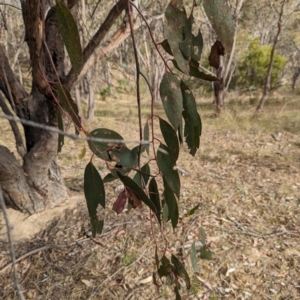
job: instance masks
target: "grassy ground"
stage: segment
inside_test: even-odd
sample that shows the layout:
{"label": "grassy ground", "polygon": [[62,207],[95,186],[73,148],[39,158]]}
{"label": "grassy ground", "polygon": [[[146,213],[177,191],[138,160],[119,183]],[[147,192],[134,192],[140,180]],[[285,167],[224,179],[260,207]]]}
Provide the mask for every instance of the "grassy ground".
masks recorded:
{"label": "grassy ground", "polygon": [[[214,115],[210,100],[197,100],[203,124],[201,148],[192,158],[184,145],[177,165],[186,172],[181,175],[181,198],[179,204],[181,217],[189,209],[200,203],[200,209],[192,216],[183,218],[174,233],[167,227],[171,250],[181,258],[192,280],[192,288],[188,293],[184,287],[181,291],[182,299],[271,299],[275,300],[300,299],[300,103],[296,96],[290,95],[270,97],[263,114],[255,119],[251,118],[255,107],[247,96],[230,96],[226,110],[218,119]],[[150,228],[149,212],[146,207],[116,216],[111,207],[118,194],[114,191],[120,183],[114,181],[107,189],[108,210],[99,212],[105,219],[104,233],[94,240],[90,239],[90,228],[83,196],[83,173],[85,165],[89,160],[89,152],[82,161],[77,157],[85,143],[68,141],[59,159],[66,182],[72,193],[82,193],[82,199],[74,209],[68,210],[50,226],[33,239],[16,246],[16,256],[20,257],[32,250],[49,245],[46,249],[29,255],[18,263],[18,272],[21,285],[26,299],[176,299],[169,286],[164,285],[157,289],[152,283],[151,275],[154,270],[154,246]],[[138,139],[136,113],[134,98],[123,95],[115,95],[97,103],[96,119],[86,128],[105,127],[116,130],[126,139]],[[197,260],[201,271],[194,274],[189,257],[189,244],[200,239],[198,232],[201,227],[205,229],[213,256],[212,261]],[[0,299],[17,299],[10,271],[1,271],[10,259],[7,245],[2,244],[0,255]],[[1,141],[8,141],[6,126],[1,120]],[[144,123],[150,112],[150,106],[144,101],[143,117]],[[107,173],[100,159],[96,164],[102,174]],[[161,107],[155,107],[157,114],[164,116]]]}

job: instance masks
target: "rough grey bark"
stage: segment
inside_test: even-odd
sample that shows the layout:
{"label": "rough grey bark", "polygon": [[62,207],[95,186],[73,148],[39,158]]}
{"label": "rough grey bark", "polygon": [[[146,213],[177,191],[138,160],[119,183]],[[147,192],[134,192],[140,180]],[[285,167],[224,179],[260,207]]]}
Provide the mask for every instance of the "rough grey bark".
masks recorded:
{"label": "rough grey bark", "polygon": [[[4,50],[0,45],[0,89],[9,102],[12,109],[18,117],[50,126],[57,127],[57,102],[54,88],[61,80],[69,91],[77,79],[77,75],[71,71],[65,77],[64,54],[64,46],[55,15],[55,7],[50,8],[46,18],[43,16],[45,2],[41,0],[21,0],[25,31],[25,39],[29,50],[32,76],[32,89],[29,95],[17,79],[10,66]],[[44,130],[25,125],[23,126],[26,143],[26,147],[22,165],[6,147],[0,145],[0,184],[6,202],[16,209],[32,213],[52,207],[67,198],[67,191],[60,173],[56,160],[58,141],[58,135]],[[105,36],[112,25],[127,5],[127,0],[119,0],[114,6],[105,21],[99,28],[84,51],[82,66],[86,63]],[[76,0],[67,0],[68,8],[74,7]]]}

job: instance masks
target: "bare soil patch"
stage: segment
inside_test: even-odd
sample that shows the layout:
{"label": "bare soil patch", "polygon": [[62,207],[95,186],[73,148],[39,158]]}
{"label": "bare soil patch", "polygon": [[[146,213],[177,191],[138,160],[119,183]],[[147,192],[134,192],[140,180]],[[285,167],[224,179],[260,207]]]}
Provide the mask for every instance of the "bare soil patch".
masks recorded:
{"label": "bare soil patch", "polygon": [[[291,99],[287,104],[278,101],[268,106],[264,114],[257,119],[252,119],[253,108],[244,102],[242,107],[238,101],[230,102],[226,111],[220,118],[215,118],[208,103],[198,104],[203,123],[203,133],[200,150],[194,158],[189,155],[184,147],[177,165],[186,172],[181,174],[181,198],[179,204],[181,216],[198,203],[201,207],[191,217],[183,217],[174,233],[167,227],[171,250],[179,256],[189,272],[192,282],[191,291],[181,290],[182,299],[271,299],[275,300],[300,299],[300,127],[299,104]],[[59,158],[68,187],[82,199],[63,212],[31,239],[16,245],[16,257],[22,259],[17,263],[20,282],[26,299],[176,299],[172,291],[166,284],[158,289],[152,284],[152,273],[155,269],[154,258],[155,247],[150,232],[149,210],[145,208],[123,213],[118,216],[110,209],[117,196],[115,190],[119,182],[110,183],[107,194],[108,210],[98,212],[105,218],[105,227],[102,235],[92,239],[86,206],[83,194],[83,172],[89,156],[80,161],[77,157],[84,143],[68,142]],[[138,139],[134,114],[135,107],[129,98],[109,100],[100,103],[95,122],[88,127],[106,127],[118,131],[127,139]],[[205,228],[213,255],[212,261],[197,260],[201,271],[195,275],[192,269],[187,245],[199,239],[199,227]],[[1,241],[0,262],[0,299],[17,299],[10,270],[7,266],[10,261],[7,243]],[[107,173],[100,159],[96,164],[102,174]],[[145,120],[149,113],[149,107],[143,113]],[[164,115],[158,107],[158,114]]]}

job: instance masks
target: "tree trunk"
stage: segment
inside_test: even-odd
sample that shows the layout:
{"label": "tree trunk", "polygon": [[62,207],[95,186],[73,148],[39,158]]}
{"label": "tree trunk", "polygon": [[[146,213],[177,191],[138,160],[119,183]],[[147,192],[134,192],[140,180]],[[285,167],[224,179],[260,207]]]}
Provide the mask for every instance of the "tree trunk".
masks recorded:
{"label": "tree trunk", "polygon": [[[56,112],[57,106],[55,99],[49,92],[49,81],[53,84],[58,81],[56,73],[63,79],[64,75],[64,45],[59,30],[55,15],[55,8],[50,9],[45,22],[45,42],[43,46],[43,33],[38,31],[32,24],[41,24],[40,13],[29,21],[26,12],[35,5],[34,1],[26,1],[23,8],[26,28],[26,37],[30,52],[33,74],[33,79],[31,95],[29,96],[17,80],[9,65],[3,49],[0,52],[1,70],[0,75],[3,85],[0,87],[9,101],[14,111],[19,117],[50,126],[57,126]],[[21,166],[13,155],[8,149],[2,146],[0,148],[0,184],[3,190],[5,201],[13,207],[31,213],[53,206],[66,198],[67,192],[60,174],[55,158],[57,153],[58,135],[44,130],[24,125],[24,130],[26,141],[26,153],[23,158],[23,166]],[[33,51],[38,47],[40,51]],[[56,72],[53,68],[54,64]]]}
{"label": "tree trunk", "polygon": [[[59,102],[56,96],[56,88],[59,83],[63,83],[68,92],[78,79],[79,75],[72,70],[65,77],[64,54],[64,45],[55,14],[55,6],[50,9],[45,20],[44,14],[47,4],[41,0],[21,0],[23,18],[25,29],[25,39],[29,49],[32,79],[32,89],[29,95],[17,79],[10,66],[5,51],[0,44],[0,89],[6,98],[15,114],[20,118],[36,122],[43,125],[57,127],[57,111]],[[56,160],[58,144],[58,135],[46,130],[23,124],[24,133],[26,141],[26,147],[22,153],[22,141],[12,121],[11,126],[13,127],[19,153],[23,160],[23,166],[6,147],[0,145],[0,184],[7,204],[24,212],[32,213],[52,207],[61,202],[67,197],[67,190],[62,179]],[[127,6],[128,0],[119,0],[113,7],[104,21],[84,49],[80,74],[83,78],[89,69],[82,68],[87,65],[96,49],[106,36],[109,30]],[[124,27],[117,31],[118,40],[124,40]],[[70,10],[75,4],[76,0],[68,0],[67,3]],[[108,44],[105,55],[119,43],[114,43],[113,47]],[[9,114],[8,105],[5,113]],[[5,105],[0,101],[5,110]]]}
{"label": "tree trunk", "polygon": [[259,114],[263,109],[263,107],[268,96],[271,84],[271,77],[275,56],[275,52],[278,41],[281,33],[282,25],[282,20],[284,9],[284,5],[285,7],[286,0],[282,0],[280,12],[278,18],[278,29],[275,37],[273,43],[271,53],[270,60],[264,84],[262,97],[261,98],[255,112],[255,115]]}
{"label": "tree trunk", "polygon": [[220,65],[218,69],[215,69],[216,76],[218,79],[218,81],[214,81],[213,83],[214,97],[214,102],[216,111],[219,115],[219,112],[220,114],[224,104],[224,86],[225,88],[224,81],[224,70],[225,72],[224,66],[224,62],[223,56],[220,56]]}

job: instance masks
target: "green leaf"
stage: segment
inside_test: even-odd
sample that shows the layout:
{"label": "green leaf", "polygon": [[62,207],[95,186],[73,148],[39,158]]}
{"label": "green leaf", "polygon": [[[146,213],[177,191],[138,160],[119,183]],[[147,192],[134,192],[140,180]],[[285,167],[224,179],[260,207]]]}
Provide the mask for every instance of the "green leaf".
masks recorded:
{"label": "green leaf", "polygon": [[[206,81],[216,81],[219,79],[215,76],[213,76],[200,71],[198,68],[199,66],[198,62],[197,64],[193,61],[191,61],[190,64],[190,71],[188,75],[198,78],[199,78]],[[176,61],[174,60],[172,60],[174,67],[181,71]]]}
{"label": "green leaf", "polygon": [[230,53],[233,45],[235,28],[233,17],[230,9],[228,5],[227,6],[227,1],[221,0],[203,0],[203,7],[208,18],[219,39],[222,43],[225,48],[227,53]]}
{"label": "green leaf", "polygon": [[164,188],[164,196],[166,203],[168,207],[168,220],[172,219],[171,220],[172,225],[173,229],[175,229],[178,223],[179,218],[179,214],[177,200],[174,194],[174,193],[169,186],[164,177],[163,176]]}
{"label": "green leaf", "polygon": [[100,142],[88,141],[88,144],[92,152],[98,156],[98,157],[107,161],[113,161],[108,153],[109,150],[116,149],[120,149],[124,148],[123,138],[121,135],[114,131],[106,128],[99,128],[90,132],[90,137],[104,139],[114,140],[118,140],[121,142],[111,141],[106,141]]}
{"label": "green leaf", "polygon": [[79,111],[77,105],[73,99],[72,98],[68,90],[60,85],[58,85],[57,88],[57,95],[62,108],[69,114],[75,126],[75,131],[77,135],[82,126],[81,123],[81,119],[79,115]]}
{"label": "green leaf", "polygon": [[156,214],[156,208],[155,206],[145,193],[139,186],[136,182],[129,177],[121,174],[122,173],[118,172],[118,175],[125,187],[131,189],[139,198],[142,201]]}
{"label": "green leaf", "polygon": [[190,283],[190,279],[186,270],[180,261],[173,255],[171,257],[171,261],[173,264],[175,268],[177,275],[184,279],[185,283],[186,283],[187,289],[190,289],[191,285]]}
{"label": "green leaf", "polygon": [[206,81],[218,81],[218,78],[215,76],[208,74],[207,74],[203,72],[198,69],[199,66],[195,65],[195,63],[191,63],[190,66],[190,71],[189,75],[194,77],[199,78]]}
{"label": "green leaf", "polygon": [[168,205],[165,203],[164,202],[163,209],[163,219],[166,223],[169,219],[169,214]]}
{"label": "green leaf", "polygon": [[175,130],[177,130],[181,122],[181,117],[183,109],[182,98],[182,94],[179,80],[172,74],[167,72],[164,75],[160,85],[160,94],[165,112],[170,122]]}
{"label": "green leaf", "polygon": [[193,48],[192,37],[193,39],[192,30],[193,17],[191,14],[190,17],[186,19],[186,21],[185,25],[183,29],[183,33],[184,39],[183,41],[179,43],[180,50],[181,50],[184,56],[187,60],[190,60],[193,52]]}
{"label": "green leaf", "polygon": [[62,1],[56,0],[56,16],[59,26],[60,31],[65,45],[69,56],[71,61],[72,67],[76,75],[80,73],[82,62],[82,51],[79,34],[78,30],[77,25],[71,13]]}
{"label": "green leaf", "polygon": [[[145,141],[149,142],[150,138],[149,129],[149,125],[147,121],[144,127],[144,141]],[[144,146],[147,153],[149,156],[149,151],[150,145],[149,143],[144,145],[142,146]]]}
{"label": "green leaf", "polygon": [[146,186],[149,180],[150,176],[150,168],[148,164],[145,164],[141,169],[140,171],[137,171],[133,179],[141,188],[142,186],[141,178],[143,178],[145,186]]}
{"label": "green leaf", "polygon": [[175,208],[174,213],[171,219],[172,228],[175,229],[178,223],[179,217],[178,205],[176,201],[175,206]]}
{"label": "green leaf", "polygon": [[164,188],[164,192],[163,192],[165,203],[167,204],[168,208],[168,219],[166,220],[170,220],[173,216],[175,212],[175,208],[177,204],[176,198],[173,191],[171,189],[166,181],[164,177],[163,178]]}
{"label": "green leaf", "polygon": [[160,224],[161,224],[161,205],[158,188],[157,185],[155,178],[153,178],[150,180],[149,187],[149,192],[150,200],[152,201],[156,208],[157,214],[156,212],[156,216]]}
{"label": "green leaf", "polygon": [[179,154],[179,144],[178,140],[177,135],[172,126],[167,122],[161,118],[159,118],[160,126],[161,131],[168,148],[170,149],[170,154],[175,162],[177,161]]}
{"label": "green leaf", "polygon": [[177,285],[174,287],[174,291],[176,296],[175,300],[181,300],[182,299],[180,295],[178,286]]}
{"label": "green leaf", "polygon": [[197,209],[199,208],[200,204],[198,204],[190,210],[184,215],[187,217],[188,217],[194,214]]}
{"label": "green leaf", "polygon": [[97,170],[90,161],[85,168],[84,177],[84,192],[86,200],[92,227],[92,233],[94,238],[96,233],[101,233],[103,226],[103,221],[98,220],[97,213],[97,208],[99,204],[105,209],[105,192],[104,185],[102,179]]}
{"label": "green leaf", "polygon": [[183,104],[184,110],[182,114],[185,121],[184,134],[188,147],[190,150],[190,154],[194,156],[196,152],[200,145],[200,138],[202,129],[202,125],[200,117],[198,113],[195,99],[192,93],[185,84],[181,82],[182,93],[183,97]]}
{"label": "green leaf", "polygon": [[203,246],[200,251],[200,257],[201,259],[210,260],[212,259],[212,255],[211,251],[206,247],[208,246]]}
{"label": "green leaf", "polygon": [[119,179],[112,174],[113,173],[108,173],[103,179],[103,183],[106,183],[111,182],[117,179]]}
{"label": "green leaf", "polygon": [[[166,181],[173,192],[174,192],[178,199],[180,198],[180,178],[177,170],[174,170],[175,163],[171,155],[171,153],[170,149],[166,146],[162,144],[160,144],[160,145],[157,152],[157,164]],[[165,153],[163,152],[167,152],[167,154]]]}
{"label": "green leaf", "polygon": [[91,137],[112,140],[110,141],[96,142],[92,141],[88,141],[88,144],[92,152],[96,154],[100,158],[106,161],[112,161],[116,162],[116,167],[123,169],[126,171],[130,171],[130,169],[135,167],[137,164],[136,147],[132,150],[128,149],[123,142],[123,137],[116,132],[112,130],[104,128],[98,128],[89,133]]}
{"label": "green leaf", "polygon": [[139,155],[141,155],[146,149],[146,145],[139,145],[130,150],[131,152],[131,156],[133,159],[135,163],[136,166],[138,162],[138,160]]}
{"label": "green leaf", "polygon": [[164,41],[158,44],[159,45],[161,45],[166,52],[172,56],[173,56],[173,54],[167,39],[164,40]]}
{"label": "green leaf", "polygon": [[191,246],[190,255],[190,257],[192,265],[194,272],[200,272],[199,266],[198,266],[197,262],[196,249],[195,242],[193,242]]}
{"label": "green leaf", "polygon": [[[64,131],[64,129],[62,117],[60,109],[57,109],[57,115],[58,129],[62,131]],[[58,136],[58,148],[57,153],[60,153],[64,144],[64,135],[60,134]]]}
{"label": "green leaf", "polygon": [[95,237],[96,235],[96,233],[101,234],[103,229],[104,223],[104,221],[103,220],[99,220],[97,216],[95,215],[90,218],[92,229],[92,236]]}
{"label": "green leaf", "polygon": [[203,47],[203,38],[200,30],[198,30],[198,34],[195,36],[196,35],[192,35],[193,50],[191,58],[194,62],[196,62],[200,61]]}
{"label": "green leaf", "polygon": [[183,31],[186,24],[187,16],[183,6],[177,1],[171,1],[166,9],[165,14],[166,19],[167,23],[164,29],[164,33],[167,39],[171,49],[174,57],[178,64],[180,69],[186,74],[190,73],[189,72],[189,65],[188,61],[184,56],[179,46],[179,45],[184,39]]}

